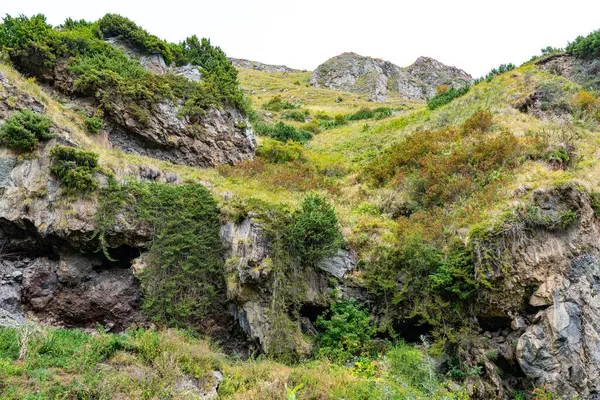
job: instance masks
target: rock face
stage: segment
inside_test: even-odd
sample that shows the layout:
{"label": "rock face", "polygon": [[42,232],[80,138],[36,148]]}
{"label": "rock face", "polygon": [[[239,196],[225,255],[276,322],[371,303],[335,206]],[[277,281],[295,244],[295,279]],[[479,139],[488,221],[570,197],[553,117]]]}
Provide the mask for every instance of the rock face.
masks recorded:
{"label": "rock face", "polygon": [[301,70],[290,68],[286,66],[282,65],[274,65],[266,64],[259,62],[243,59],[229,58],[233,65],[238,68],[253,69],[259,71],[265,72],[284,73],[293,73],[302,72]]}
{"label": "rock face", "polygon": [[472,77],[458,68],[450,67],[430,58],[421,57],[412,65],[406,68],[402,68],[387,61],[363,56],[353,53],[345,53],[327,60],[315,70],[309,79],[309,83],[313,86],[360,93],[369,94],[372,101],[384,101],[389,93],[397,93],[405,99],[420,100],[429,98],[435,94],[437,88],[441,85],[457,88],[471,82]]}
{"label": "rock face", "polygon": [[[573,185],[547,190],[538,190],[533,193],[533,202],[539,207],[542,217],[551,217],[568,210],[575,211],[579,216],[578,220],[567,229],[546,230],[538,229],[532,232],[509,232],[505,238],[505,250],[513,261],[511,271],[494,284],[499,290],[484,302],[488,306],[479,312],[479,322],[491,331],[487,332],[493,340],[482,346],[500,355],[503,362],[486,369],[491,381],[496,381],[496,389],[487,392],[506,399],[509,395],[502,388],[500,375],[517,374],[537,388],[548,384],[565,399],[578,398],[592,399],[600,396],[600,300],[598,296],[600,289],[600,221],[591,206],[591,199],[585,191]],[[490,346],[494,341],[513,344],[506,349]],[[500,372],[500,365],[505,370],[496,375],[493,370]],[[506,365],[513,365],[507,370]]]}

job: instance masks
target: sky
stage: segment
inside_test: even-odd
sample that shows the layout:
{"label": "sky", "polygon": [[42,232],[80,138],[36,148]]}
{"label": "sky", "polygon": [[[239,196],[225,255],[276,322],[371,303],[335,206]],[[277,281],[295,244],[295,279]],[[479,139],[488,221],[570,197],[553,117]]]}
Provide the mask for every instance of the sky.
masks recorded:
{"label": "sky", "polygon": [[600,28],[600,0],[494,0],[418,0],[408,1],[360,0],[304,0],[300,1],[272,0],[151,1],[109,0],[94,1],[46,0],[0,0],[0,15],[36,14],[43,13],[51,24],[58,25],[67,18],[95,20],[107,13],[118,13],[131,19],[151,33],[172,42],[178,42],[193,34],[210,38],[212,43],[221,47],[228,56],[310,70],[333,56],[349,51],[390,61],[401,66],[408,66],[420,56],[432,57],[446,64],[458,66],[477,78],[502,63],[522,64],[546,46],[564,47],[570,40]]}

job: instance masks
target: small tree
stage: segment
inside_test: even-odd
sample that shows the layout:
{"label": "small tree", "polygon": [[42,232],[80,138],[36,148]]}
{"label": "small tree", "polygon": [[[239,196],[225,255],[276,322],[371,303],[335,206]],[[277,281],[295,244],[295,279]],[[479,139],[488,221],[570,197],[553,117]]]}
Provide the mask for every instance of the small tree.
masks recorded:
{"label": "small tree", "polygon": [[27,151],[32,151],[37,145],[40,140],[48,140],[55,136],[50,132],[51,120],[49,117],[27,110],[23,110],[14,113],[0,128],[0,137],[9,147],[20,150]]}

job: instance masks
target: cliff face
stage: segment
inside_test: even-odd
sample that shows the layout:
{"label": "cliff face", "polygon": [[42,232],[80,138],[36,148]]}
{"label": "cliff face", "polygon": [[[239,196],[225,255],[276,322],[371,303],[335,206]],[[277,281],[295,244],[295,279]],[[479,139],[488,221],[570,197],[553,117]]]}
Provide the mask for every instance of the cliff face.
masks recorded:
{"label": "cliff face", "polygon": [[389,62],[352,53],[344,53],[321,64],[313,73],[309,79],[309,83],[314,86],[359,93],[369,94],[372,101],[384,101],[389,93],[397,93],[405,99],[422,100],[433,96],[440,85],[444,85],[457,88],[471,82],[473,78],[458,68],[450,67],[430,58],[421,57],[413,64],[405,69]]}

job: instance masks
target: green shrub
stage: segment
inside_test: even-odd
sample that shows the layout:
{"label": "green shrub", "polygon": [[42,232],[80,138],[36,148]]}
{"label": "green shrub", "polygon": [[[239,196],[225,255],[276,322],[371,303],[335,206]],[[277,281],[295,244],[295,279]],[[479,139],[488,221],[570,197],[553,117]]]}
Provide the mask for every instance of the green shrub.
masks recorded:
{"label": "green shrub", "polygon": [[353,300],[341,301],[332,304],[329,311],[318,317],[316,325],[321,331],[318,338],[319,356],[324,356],[336,362],[344,362],[356,356],[369,350],[375,330],[371,325],[369,312]]}
{"label": "green shrub", "polygon": [[267,134],[274,139],[284,142],[287,141],[294,141],[302,143],[306,142],[314,137],[311,132],[295,128],[294,126],[288,125],[282,122],[278,122],[277,124],[266,130]]}
{"label": "green shrub", "polygon": [[464,95],[470,90],[470,86],[466,85],[459,89],[451,88],[449,90],[443,91],[437,94],[431,98],[428,102],[428,109],[433,110],[449,103],[456,98]]}
{"label": "green shrub", "polygon": [[283,110],[287,110],[296,109],[300,107],[299,105],[290,103],[282,100],[281,95],[277,95],[273,97],[268,101],[262,105],[265,110],[277,112]]}
{"label": "green shrub", "polygon": [[593,190],[590,194],[591,200],[591,205],[593,209],[596,216],[600,217],[600,192],[594,191]]}
{"label": "green shrub", "polygon": [[341,246],[343,242],[343,237],[339,229],[339,225],[335,210],[326,199],[318,195],[309,195],[304,198],[301,208],[294,213],[293,221],[288,228],[287,237],[287,242],[293,247],[294,255],[300,259],[303,264],[308,265],[314,265],[325,257],[333,255]]}
{"label": "green shrub", "polygon": [[484,81],[489,82],[491,82],[495,76],[499,75],[512,70],[516,68],[515,64],[510,63],[508,64],[502,64],[498,67],[493,69],[486,75],[480,78],[476,79],[473,83],[473,85],[476,85]]}
{"label": "green shrub", "polygon": [[305,112],[299,111],[291,111],[284,113],[282,116],[282,118],[299,122],[306,122],[306,118],[308,111],[303,111]]}
{"label": "green shrub", "polygon": [[219,234],[220,222],[217,204],[209,191],[201,184],[170,185],[155,183],[150,183],[129,189],[137,199],[135,210],[138,218],[151,224],[154,229],[154,235],[141,279],[143,296],[142,307],[143,311],[152,317],[155,322],[176,326],[187,327],[200,321],[215,307],[217,297],[222,293],[224,286],[222,241]]}
{"label": "green shrub", "polygon": [[299,143],[292,141],[286,142],[282,142],[275,140],[264,139],[263,141],[257,150],[257,155],[265,158],[270,162],[277,164],[300,161],[301,162],[305,161],[305,158],[303,154],[302,147]]}
{"label": "green shrub", "polygon": [[586,59],[591,58],[596,58],[600,57],[600,30],[597,30],[584,37],[585,36],[580,36],[578,37],[566,47],[566,52],[577,57]]}
{"label": "green shrub", "polygon": [[24,110],[13,113],[9,119],[0,127],[0,139],[9,147],[20,150],[31,151],[35,148],[40,140],[48,140],[55,136],[49,131],[51,124],[51,118],[28,110]]}
{"label": "green shrub", "polygon": [[155,36],[150,34],[138,26],[132,21],[117,14],[107,14],[96,23],[98,28],[102,35],[102,39],[106,39],[112,37],[118,37],[130,43],[141,50],[150,53],[160,53],[163,57],[166,64],[170,64],[173,60],[173,56],[167,43]]}
{"label": "green shrub", "polygon": [[56,176],[61,184],[67,192],[74,193],[79,191],[84,192],[94,191],[99,185],[93,174],[97,172],[99,168],[98,163],[98,154],[93,152],[60,145],[56,145],[50,151],[53,163],[50,167],[50,171]]}
{"label": "green shrub", "polygon": [[352,114],[348,116],[348,120],[354,121],[374,118],[375,114],[376,113],[372,110],[367,108],[361,108],[361,109]]}
{"label": "green shrub", "polygon": [[85,127],[86,132],[90,134],[97,134],[103,126],[103,122],[101,118],[95,117],[86,117],[84,121]]}

